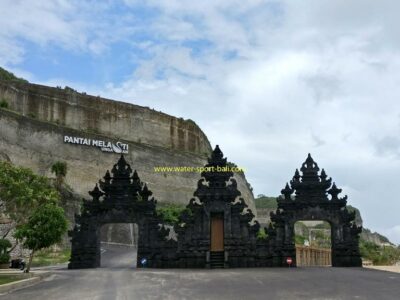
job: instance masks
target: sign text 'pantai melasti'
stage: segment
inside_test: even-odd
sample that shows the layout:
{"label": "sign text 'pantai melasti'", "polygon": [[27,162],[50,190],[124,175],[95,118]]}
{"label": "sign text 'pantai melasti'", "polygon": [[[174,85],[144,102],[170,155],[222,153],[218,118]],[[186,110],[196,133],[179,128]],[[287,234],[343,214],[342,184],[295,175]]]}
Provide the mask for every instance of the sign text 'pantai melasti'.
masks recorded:
{"label": "sign text 'pantai melasti'", "polygon": [[100,149],[104,152],[120,153],[127,154],[128,152],[128,144],[123,143],[119,141],[115,143],[107,141],[92,139],[79,137],[69,136],[64,136],[64,143],[68,143],[82,145],[101,148]]}

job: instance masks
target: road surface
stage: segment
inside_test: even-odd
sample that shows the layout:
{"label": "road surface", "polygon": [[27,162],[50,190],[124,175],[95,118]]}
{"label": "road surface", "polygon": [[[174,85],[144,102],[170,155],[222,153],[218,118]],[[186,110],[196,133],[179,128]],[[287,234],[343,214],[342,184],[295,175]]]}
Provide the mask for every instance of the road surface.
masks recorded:
{"label": "road surface", "polygon": [[140,300],[161,299],[171,300],[180,299],[216,299],[220,300],[231,299],[368,299],[400,299],[400,274],[369,269],[355,268],[291,268],[231,269],[217,270],[135,269],[133,248],[117,246],[107,246],[102,256],[102,268],[83,270],[69,270],[65,269],[55,270],[53,275],[36,285],[1,296],[0,299],[27,299],[32,300],[55,299],[59,300],[68,299],[78,300],[85,299],[103,300],[124,299],[136,299]]}

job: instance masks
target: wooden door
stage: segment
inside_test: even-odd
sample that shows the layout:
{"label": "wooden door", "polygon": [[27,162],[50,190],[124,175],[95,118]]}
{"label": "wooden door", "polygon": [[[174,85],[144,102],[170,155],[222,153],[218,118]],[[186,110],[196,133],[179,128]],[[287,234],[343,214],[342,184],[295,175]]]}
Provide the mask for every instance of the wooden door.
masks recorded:
{"label": "wooden door", "polygon": [[224,220],[223,215],[216,215],[211,217],[211,251],[214,252],[220,251],[224,251]]}

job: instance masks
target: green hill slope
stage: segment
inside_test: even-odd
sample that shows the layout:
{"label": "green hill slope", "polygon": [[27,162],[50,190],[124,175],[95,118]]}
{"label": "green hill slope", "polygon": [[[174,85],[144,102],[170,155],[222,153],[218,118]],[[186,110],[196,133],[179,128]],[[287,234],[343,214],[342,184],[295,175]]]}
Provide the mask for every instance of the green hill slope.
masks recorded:
{"label": "green hill slope", "polygon": [[28,83],[28,81],[22,78],[20,78],[16,76],[12,73],[8,71],[1,67],[0,68],[0,80],[5,80],[16,81]]}

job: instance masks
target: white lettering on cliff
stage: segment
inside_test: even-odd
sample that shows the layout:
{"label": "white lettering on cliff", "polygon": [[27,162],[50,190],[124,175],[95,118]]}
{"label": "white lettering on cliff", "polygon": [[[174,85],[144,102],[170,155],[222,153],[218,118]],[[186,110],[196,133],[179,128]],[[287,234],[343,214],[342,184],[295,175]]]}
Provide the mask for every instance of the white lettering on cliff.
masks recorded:
{"label": "white lettering on cliff", "polygon": [[96,147],[100,148],[102,152],[120,153],[127,154],[129,145],[118,141],[115,143],[108,141],[91,139],[66,135],[63,139],[65,144],[66,143]]}

